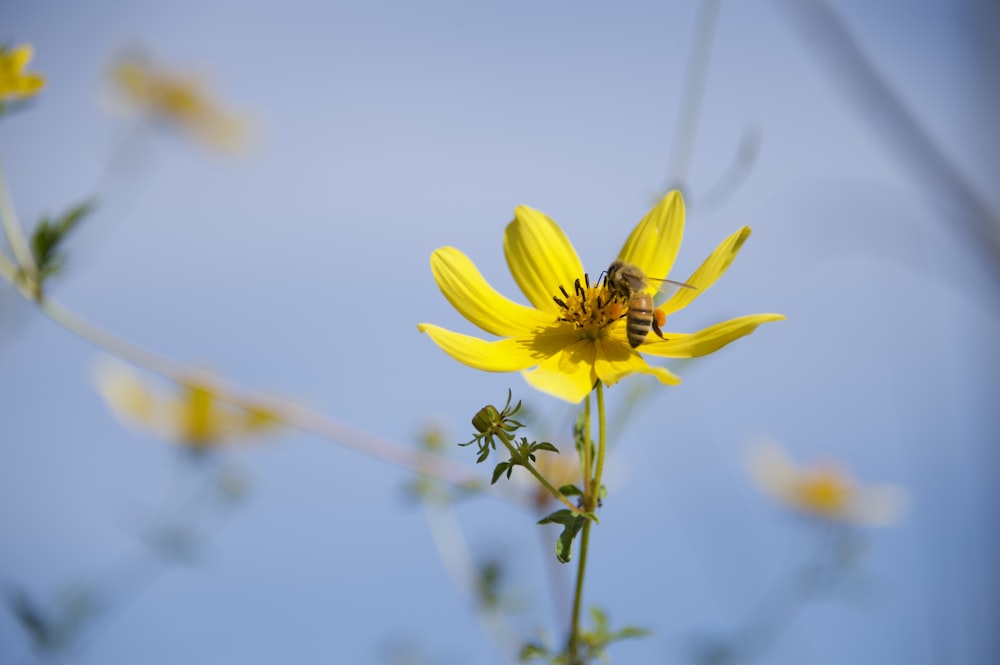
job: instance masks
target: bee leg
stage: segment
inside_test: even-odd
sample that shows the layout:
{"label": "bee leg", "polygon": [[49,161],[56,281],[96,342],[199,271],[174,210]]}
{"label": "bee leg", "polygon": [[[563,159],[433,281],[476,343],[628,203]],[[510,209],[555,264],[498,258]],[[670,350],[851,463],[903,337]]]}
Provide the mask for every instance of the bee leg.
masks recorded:
{"label": "bee leg", "polygon": [[657,310],[654,314],[652,325],[652,329],[655,334],[661,339],[665,339],[660,327],[659,316],[657,315],[661,313]]}

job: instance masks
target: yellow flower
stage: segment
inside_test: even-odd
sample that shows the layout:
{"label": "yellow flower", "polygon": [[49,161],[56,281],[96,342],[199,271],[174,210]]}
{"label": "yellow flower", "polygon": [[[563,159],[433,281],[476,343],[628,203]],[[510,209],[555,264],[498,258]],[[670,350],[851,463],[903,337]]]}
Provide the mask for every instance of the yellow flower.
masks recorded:
{"label": "yellow flower", "polygon": [[[641,354],[678,358],[704,356],[753,331],[762,323],[784,319],[780,314],[758,314],[725,321],[695,333],[664,333],[664,339],[651,336],[637,349],[631,348],[626,335],[626,300],[611,293],[604,280],[591,281],[568,239],[553,221],[540,212],[521,205],[504,233],[504,249],[511,274],[533,307],[525,306],[503,297],[486,282],[469,258],[453,247],[441,247],[431,256],[431,266],[436,282],[449,302],[468,320],[486,332],[504,338],[493,342],[457,333],[427,323],[417,326],[447,353],[467,366],[486,371],[522,371],[529,385],[573,403],[581,402],[599,380],[610,386],[631,373],[652,374],[665,384],[678,384],[681,379],[662,367],[649,365]],[[616,258],[639,269],[650,278],[662,279],[669,273],[679,250],[684,227],[684,207],[680,192],[670,192],[637,224]],[[725,240],[685,282],[695,288],[678,290],[658,310],[664,317],[680,311],[705,291],[725,272],[751,231],[745,226]],[[650,281],[645,291],[652,294],[658,286]]]}
{"label": "yellow flower", "polygon": [[903,489],[892,486],[859,487],[846,472],[835,464],[827,463],[801,468],[794,465],[775,443],[753,450],[748,464],[751,475],[761,490],[792,509],[821,519],[864,526],[888,526],[898,521],[905,506],[906,498]]}
{"label": "yellow flower", "polygon": [[26,98],[35,95],[44,85],[44,78],[40,75],[23,71],[28,62],[33,58],[33,48],[29,45],[25,44],[9,50],[0,46],[0,103],[9,100]]}
{"label": "yellow flower", "polygon": [[193,449],[204,449],[274,427],[277,423],[265,409],[248,405],[243,408],[220,402],[209,390],[194,384],[181,384],[179,394],[164,394],[145,383],[136,372],[119,362],[104,362],[97,367],[96,380],[98,390],[115,416],[125,424]]}
{"label": "yellow flower", "polygon": [[234,151],[244,146],[246,138],[246,129],[242,120],[219,107],[207,94],[201,81],[190,75],[185,76],[154,67],[142,57],[121,57],[113,66],[111,76],[117,90],[128,105],[156,120],[177,125],[213,147]]}

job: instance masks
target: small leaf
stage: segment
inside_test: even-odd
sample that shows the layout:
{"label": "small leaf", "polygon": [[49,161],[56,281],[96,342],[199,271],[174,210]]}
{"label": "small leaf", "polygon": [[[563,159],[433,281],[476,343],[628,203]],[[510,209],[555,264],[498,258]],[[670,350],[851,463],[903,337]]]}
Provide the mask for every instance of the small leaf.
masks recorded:
{"label": "small leaf", "polygon": [[548,658],[550,654],[549,650],[543,645],[539,643],[526,643],[521,649],[519,653],[519,660],[522,662],[526,662],[532,660],[544,658]]}
{"label": "small leaf", "polygon": [[606,633],[608,624],[607,616],[599,607],[590,607],[591,620],[595,628],[595,632],[602,634]]}
{"label": "small leaf", "polygon": [[559,492],[565,496],[582,496],[583,494],[582,490],[576,486],[572,484],[567,484],[559,487]]}
{"label": "small leaf", "polygon": [[576,450],[582,451],[584,446],[588,439],[586,428],[586,410],[581,410],[574,423],[573,432]]}
{"label": "small leaf", "polygon": [[551,514],[540,520],[538,524],[556,523],[561,524],[564,528],[556,542],[556,551],[557,559],[562,563],[568,563],[571,558],[571,550],[573,541],[587,518],[583,515],[577,515],[567,509],[562,509]]}
{"label": "small leaf", "polygon": [[59,247],[73,229],[94,207],[93,201],[86,201],[71,208],[58,218],[51,220],[47,217],[43,217],[33,231],[30,243],[32,254],[38,268],[42,280],[60,272],[65,262],[65,255],[59,252]]}
{"label": "small leaf", "polygon": [[577,518],[572,511],[568,509],[562,509],[554,512],[540,520],[538,524],[543,525],[541,524],[555,523],[565,525],[569,524]]}
{"label": "small leaf", "polygon": [[532,452],[540,450],[544,450],[552,452],[558,454],[559,450],[552,444],[547,442],[542,442],[532,445]]}
{"label": "small leaf", "polygon": [[512,465],[508,462],[504,462],[498,463],[494,470],[491,482],[491,485],[496,483],[502,474],[506,471],[508,472],[508,479],[510,476],[510,472],[512,469]]}
{"label": "small leaf", "polygon": [[557,559],[562,563],[568,563],[571,559],[573,542],[576,536],[582,527],[585,521],[583,517],[578,517],[571,523],[566,525],[556,542],[555,546]]}
{"label": "small leaf", "polygon": [[634,627],[625,627],[612,635],[609,641],[614,640],[645,637],[651,635],[651,630]]}

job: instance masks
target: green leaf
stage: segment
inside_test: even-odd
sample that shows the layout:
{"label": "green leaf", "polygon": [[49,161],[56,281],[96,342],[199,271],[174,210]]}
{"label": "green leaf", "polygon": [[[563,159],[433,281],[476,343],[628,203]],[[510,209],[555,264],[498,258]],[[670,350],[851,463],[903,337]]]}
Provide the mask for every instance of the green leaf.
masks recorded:
{"label": "green leaf", "polygon": [[94,207],[94,202],[89,200],[71,208],[58,218],[51,220],[46,216],[41,219],[33,232],[30,243],[32,253],[39,270],[39,274],[43,282],[46,278],[56,274],[60,271],[65,263],[65,255],[59,251],[60,246],[69,234],[75,227]]}
{"label": "green leaf", "polygon": [[556,542],[555,548],[556,552],[557,560],[562,563],[567,563],[571,560],[572,554],[572,546],[576,536],[579,532],[583,525],[585,520],[583,517],[577,517],[571,524],[567,524],[564,528]]}
{"label": "green leaf", "polygon": [[491,485],[496,483],[502,474],[506,471],[509,479],[513,466],[510,462],[505,461],[505,462],[498,463],[494,470],[491,482]]}
{"label": "green leaf", "polygon": [[562,509],[554,512],[540,520],[538,524],[543,525],[541,524],[555,523],[565,525],[569,524],[576,519],[576,515],[570,509]]}
{"label": "green leaf", "polygon": [[521,649],[519,653],[519,660],[522,662],[538,659],[548,658],[550,655],[549,649],[539,643],[526,643]]}
{"label": "green leaf", "polygon": [[582,451],[584,446],[589,439],[586,429],[586,410],[581,410],[574,423],[573,432],[575,446],[578,451]]}
{"label": "green leaf", "polygon": [[543,450],[553,452],[557,454],[560,452],[553,444],[546,442],[541,442],[533,445],[531,449],[533,453],[534,452],[539,450]]}
{"label": "green leaf", "polygon": [[597,607],[591,607],[590,610],[591,620],[594,626],[594,630],[599,634],[605,634],[607,631],[608,623],[607,616],[604,611]]}
{"label": "green leaf", "polygon": [[576,486],[572,484],[567,484],[559,487],[559,492],[565,496],[582,496],[583,494],[582,490]]}
{"label": "green leaf", "polygon": [[651,634],[651,630],[628,626],[623,628],[615,633],[613,633],[609,641],[623,639],[647,637]]}
{"label": "green leaf", "polygon": [[537,523],[541,524],[554,523],[561,524],[564,528],[556,542],[555,546],[557,558],[561,563],[568,563],[571,559],[573,541],[583,525],[587,517],[575,514],[567,509],[562,509],[547,516]]}

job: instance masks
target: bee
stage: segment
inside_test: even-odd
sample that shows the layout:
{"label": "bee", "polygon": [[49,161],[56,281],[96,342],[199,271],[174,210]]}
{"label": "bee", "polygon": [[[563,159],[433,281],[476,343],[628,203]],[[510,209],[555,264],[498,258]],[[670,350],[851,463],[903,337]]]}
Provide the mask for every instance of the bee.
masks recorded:
{"label": "bee", "polygon": [[626,326],[627,338],[630,346],[635,349],[644,342],[651,329],[658,336],[663,339],[660,323],[654,311],[652,296],[645,291],[648,281],[656,281],[684,288],[695,289],[693,285],[666,279],[659,279],[647,277],[640,268],[616,259],[608,268],[606,282],[608,288],[612,293],[628,303]]}

